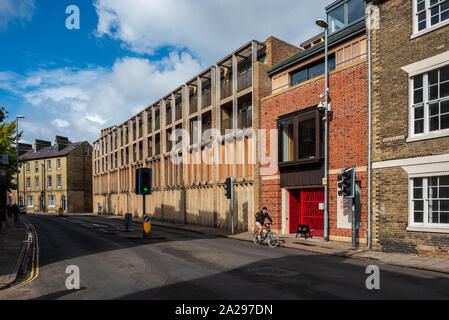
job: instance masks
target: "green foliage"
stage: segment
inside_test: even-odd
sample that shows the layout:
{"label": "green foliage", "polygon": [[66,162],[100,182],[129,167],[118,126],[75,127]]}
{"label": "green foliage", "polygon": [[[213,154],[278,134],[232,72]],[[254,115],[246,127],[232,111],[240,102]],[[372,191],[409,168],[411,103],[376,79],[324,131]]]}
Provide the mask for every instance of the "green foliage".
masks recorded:
{"label": "green foliage", "polygon": [[[8,190],[15,189],[15,185],[13,180],[16,173],[16,149],[15,145],[16,141],[16,125],[14,121],[10,122],[4,120],[6,119],[7,112],[3,106],[0,110],[0,154],[7,154],[9,158],[9,165],[7,169],[7,179],[8,183],[7,186]],[[19,137],[22,136],[20,132]]]}

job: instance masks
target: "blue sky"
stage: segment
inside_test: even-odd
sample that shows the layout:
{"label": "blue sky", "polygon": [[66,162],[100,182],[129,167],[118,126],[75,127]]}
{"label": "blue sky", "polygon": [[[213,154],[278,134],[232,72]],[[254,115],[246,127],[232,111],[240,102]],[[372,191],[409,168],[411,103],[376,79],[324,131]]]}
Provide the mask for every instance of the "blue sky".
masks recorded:
{"label": "blue sky", "polygon": [[[215,62],[251,39],[263,41],[271,34],[296,45],[319,32],[319,28],[314,25],[315,18],[324,17],[324,7],[333,1],[265,0],[96,0],[0,0],[0,105],[7,108],[11,121],[19,113],[27,118],[21,121],[21,127],[24,131],[23,142],[32,143],[35,138],[53,140],[55,135],[66,135],[73,141],[87,140],[91,142],[98,138],[102,128],[121,123]],[[80,30],[68,30],[65,25],[68,16],[65,12],[68,5],[77,5],[80,10]]]}

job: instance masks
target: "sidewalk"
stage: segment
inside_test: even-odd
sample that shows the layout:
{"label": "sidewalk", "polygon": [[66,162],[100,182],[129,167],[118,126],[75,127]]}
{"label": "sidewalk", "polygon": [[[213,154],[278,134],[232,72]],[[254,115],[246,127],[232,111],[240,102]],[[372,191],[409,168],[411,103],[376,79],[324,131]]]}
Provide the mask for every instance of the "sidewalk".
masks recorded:
{"label": "sidewalk", "polygon": [[[314,238],[305,240],[304,238],[295,238],[293,234],[289,236],[280,236],[280,247],[290,248],[310,252],[321,254],[352,258],[363,260],[371,260],[378,264],[385,264],[418,269],[439,272],[449,274],[449,259],[440,259],[401,254],[372,251],[368,249],[365,245],[359,245],[357,249],[353,249],[350,243],[332,242],[324,242],[320,239]],[[247,232],[231,235],[229,231],[192,225],[177,224],[152,220],[152,227],[157,226],[189,231],[204,234],[230,238],[242,241],[253,241],[253,232]],[[123,220],[125,217],[106,215],[100,217]],[[133,223],[140,223],[140,219],[134,218]]]}
{"label": "sidewalk", "polygon": [[24,253],[26,248],[25,242],[27,234],[25,224],[20,220],[16,225],[13,221],[13,219],[8,219],[8,227],[6,233],[0,233],[0,288],[8,285],[16,279],[17,273]]}

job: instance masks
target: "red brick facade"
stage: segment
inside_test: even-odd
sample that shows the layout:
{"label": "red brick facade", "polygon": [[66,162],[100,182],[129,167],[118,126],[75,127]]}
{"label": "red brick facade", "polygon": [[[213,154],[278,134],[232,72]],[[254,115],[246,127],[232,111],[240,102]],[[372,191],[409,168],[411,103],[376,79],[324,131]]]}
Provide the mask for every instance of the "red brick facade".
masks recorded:
{"label": "red brick facade", "polygon": [[[329,126],[329,234],[331,239],[348,241],[351,236],[351,229],[337,229],[337,177],[343,168],[354,165],[358,166],[356,179],[361,181],[361,216],[362,226],[359,237],[366,240],[367,226],[367,121],[367,64],[364,62],[345,67],[330,73],[329,79],[331,112]],[[324,91],[324,76],[315,80],[263,99],[261,110],[261,129],[276,129],[277,119],[281,116],[301,110],[316,107],[323,99],[319,97]],[[280,180],[278,176],[272,176],[262,179],[262,204],[268,207],[273,218],[277,221],[282,221],[282,191],[280,185]],[[277,223],[278,232],[282,226]],[[268,136],[267,151],[270,142]]]}

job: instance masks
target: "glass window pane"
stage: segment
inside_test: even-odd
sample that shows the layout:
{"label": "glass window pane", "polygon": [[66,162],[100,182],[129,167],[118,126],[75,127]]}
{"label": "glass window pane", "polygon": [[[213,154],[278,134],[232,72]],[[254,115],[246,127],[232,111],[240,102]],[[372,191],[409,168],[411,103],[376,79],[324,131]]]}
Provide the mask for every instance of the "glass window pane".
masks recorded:
{"label": "glass window pane", "polygon": [[438,85],[434,85],[429,87],[429,100],[434,100],[439,98],[438,91]]}
{"label": "glass window pane", "polygon": [[428,198],[431,199],[437,199],[438,197],[438,187],[431,187],[430,189],[429,187],[428,194]]}
{"label": "glass window pane", "polygon": [[449,211],[449,200],[442,200],[441,199],[440,204],[439,210],[442,211]]}
{"label": "glass window pane", "polygon": [[364,0],[352,0],[348,2],[348,24],[350,24],[364,17],[365,15],[365,4]]}
{"label": "glass window pane", "polygon": [[432,8],[431,9],[431,16],[437,15],[439,12],[440,6],[436,6]]}
{"label": "glass window pane", "polygon": [[293,86],[302,82],[306,81],[308,73],[307,74],[307,69],[303,69],[295,72],[291,74],[291,85]]}
{"label": "glass window pane", "polygon": [[423,185],[423,178],[414,178],[413,181],[413,185],[415,188],[418,187],[422,187]]}
{"label": "glass window pane", "polygon": [[342,5],[334,10],[328,14],[328,20],[329,28],[331,33],[341,29],[345,26],[344,11],[344,6]]}
{"label": "glass window pane", "polygon": [[449,9],[449,1],[447,1],[441,4],[441,11],[445,11],[445,10]]}
{"label": "glass window pane", "polygon": [[440,98],[448,97],[449,95],[449,81],[441,84],[440,85]]}
{"label": "glass window pane", "polygon": [[421,211],[415,211],[414,214],[414,222],[417,223],[423,223],[424,219],[423,221],[423,212]]}
{"label": "glass window pane", "polygon": [[424,201],[422,200],[417,200],[419,201],[414,201],[414,210],[417,211],[423,211],[424,207]]}
{"label": "glass window pane", "polygon": [[418,26],[418,31],[424,30],[426,27],[426,21],[423,21],[419,23]]}
{"label": "glass window pane", "polygon": [[430,113],[431,116],[436,115],[440,114],[439,113],[439,103],[433,103],[429,105]]}
{"label": "glass window pane", "polygon": [[292,121],[288,121],[290,122],[285,122],[281,123],[282,145],[282,157],[281,161],[283,162],[295,160],[293,158],[293,125]]}
{"label": "glass window pane", "polygon": [[431,18],[431,25],[435,25],[435,24],[439,23],[439,15],[437,15],[432,17]]}
{"label": "glass window pane", "polygon": [[417,6],[417,10],[418,12],[424,10],[425,8],[425,1],[418,1]]}
{"label": "glass window pane", "polygon": [[439,130],[439,117],[438,116],[430,118],[429,124],[430,128],[430,131],[434,131]]}
{"label": "glass window pane", "polygon": [[449,176],[442,176],[439,178],[439,182],[440,186],[449,186]]}
{"label": "glass window pane", "polygon": [[[446,11],[442,13],[441,16],[441,21],[444,21],[449,19],[449,11]],[[447,2],[448,3],[449,5],[449,2]]]}
{"label": "glass window pane", "polygon": [[[448,67],[442,68],[440,70],[440,82],[444,82],[449,80],[449,65]],[[449,4],[449,0],[447,3]]]}
{"label": "glass window pane", "polygon": [[423,192],[422,188],[414,188],[413,193],[413,199],[422,199],[423,197]]}
{"label": "glass window pane", "polygon": [[418,75],[413,78],[414,85],[414,89],[422,88],[423,86],[423,77],[422,75]]}
{"label": "glass window pane", "polygon": [[418,120],[414,122],[415,131],[414,129],[415,134],[423,133],[424,131],[424,120]]}
{"label": "glass window pane", "polygon": [[415,107],[415,119],[422,119],[424,116],[424,107],[422,106],[418,106],[420,107]]}
{"label": "glass window pane", "polygon": [[449,223],[449,212],[440,212],[440,223],[445,223],[445,224]]}
{"label": "glass window pane", "polygon": [[441,104],[441,114],[448,113],[449,111],[449,100],[445,100],[447,101],[443,101],[439,104]]}
{"label": "glass window pane", "polygon": [[449,199],[449,187],[440,187],[439,192],[439,198],[445,198]]}
{"label": "glass window pane", "polygon": [[437,186],[438,184],[438,177],[433,177],[429,178],[429,186]]}
{"label": "glass window pane", "polygon": [[437,84],[438,82],[438,70],[435,70],[430,72],[429,73],[428,75],[429,85]]}
{"label": "glass window pane", "polygon": [[420,90],[415,90],[414,93],[414,104],[420,103],[423,102],[423,89],[418,89]]}
{"label": "glass window pane", "polygon": [[442,115],[441,118],[441,129],[440,127],[441,131],[443,129],[448,129],[449,127],[449,114],[445,114],[447,115]]}
{"label": "glass window pane", "polygon": [[314,158],[316,155],[316,122],[315,113],[310,115],[306,116],[298,121],[299,141],[299,159],[301,160],[310,158]]}

